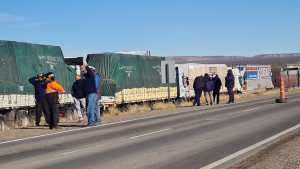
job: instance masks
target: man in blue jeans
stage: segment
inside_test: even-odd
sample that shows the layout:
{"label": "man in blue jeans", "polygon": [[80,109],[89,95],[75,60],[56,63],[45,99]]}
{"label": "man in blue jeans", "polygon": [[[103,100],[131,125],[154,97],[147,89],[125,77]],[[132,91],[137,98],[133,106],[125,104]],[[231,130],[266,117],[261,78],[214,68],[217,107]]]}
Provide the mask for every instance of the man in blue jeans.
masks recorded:
{"label": "man in blue jeans", "polygon": [[101,78],[100,74],[95,71],[97,70],[94,70],[95,76],[95,80],[97,92],[96,105],[96,118],[98,123],[101,123],[101,115],[99,101],[101,98],[101,91],[100,93],[101,87]]}
{"label": "man in blue jeans", "polygon": [[85,69],[85,75],[84,73],[85,79],[85,85],[84,85],[86,96],[87,94],[87,103],[88,101],[87,107],[88,125],[89,126],[94,126],[96,123],[97,122],[96,117],[96,108],[97,94],[97,90],[95,80],[95,74],[93,70],[94,68],[85,64],[83,65],[83,69]]}

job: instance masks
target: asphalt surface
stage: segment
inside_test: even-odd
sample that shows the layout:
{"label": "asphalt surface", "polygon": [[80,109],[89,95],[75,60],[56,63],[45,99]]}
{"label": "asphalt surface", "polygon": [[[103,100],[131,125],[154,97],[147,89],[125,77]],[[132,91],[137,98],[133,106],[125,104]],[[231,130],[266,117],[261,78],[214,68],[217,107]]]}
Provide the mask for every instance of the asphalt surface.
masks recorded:
{"label": "asphalt surface", "polygon": [[288,128],[300,123],[300,94],[290,96],[288,103],[282,104],[275,104],[273,99],[267,99],[237,104],[216,106],[206,110],[185,112],[185,113],[167,115],[123,123],[102,126],[41,137],[32,139],[6,143],[0,143],[0,169],[198,169],[222,158],[274,135]]}

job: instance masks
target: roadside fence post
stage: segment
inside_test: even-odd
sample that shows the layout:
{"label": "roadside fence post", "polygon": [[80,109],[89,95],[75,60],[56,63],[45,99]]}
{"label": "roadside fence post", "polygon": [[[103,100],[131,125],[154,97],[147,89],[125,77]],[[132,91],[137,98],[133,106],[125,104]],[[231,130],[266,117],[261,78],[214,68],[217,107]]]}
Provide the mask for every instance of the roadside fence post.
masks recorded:
{"label": "roadside fence post", "polygon": [[300,68],[298,68],[297,75],[298,85],[298,89],[300,86]]}

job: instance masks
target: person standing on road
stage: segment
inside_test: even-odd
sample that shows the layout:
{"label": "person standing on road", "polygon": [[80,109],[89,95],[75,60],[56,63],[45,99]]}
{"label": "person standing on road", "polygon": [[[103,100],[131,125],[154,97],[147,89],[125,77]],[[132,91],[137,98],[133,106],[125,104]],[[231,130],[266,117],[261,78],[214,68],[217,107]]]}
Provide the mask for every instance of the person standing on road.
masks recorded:
{"label": "person standing on road", "polygon": [[85,80],[85,92],[87,99],[87,108],[88,122],[88,126],[92,126],[96,125],[96,111],[97,93],[97,89],[95,79],[95,74],[92,69],[95,69],[92,67],[87,65],[87,63],[84,63],[83,65]]}
{"label": "person standing on road", "polygon": [[59,116],[59,93],[64,93],[65,91],[63,87],[55,80],[55,76],[54,73],[50,72],[48,73],[47,74],[47,78],[45,86],[46,90],[46,99],[49,107],[49,113],[50,113],[48,118],[49,124],[49,129],[58,128]]}
{"label": "person standing on road", "polygon": [[35,124],[36,126],[40,126],[40,120],[43,112],[45,119],[45,120],[48,125],[48,114],[49,116],[47,101],[46,101],[44,85],[45,85],[45,79],[43,74],[41,73],[34,77],[30,77],[29,82],[34,86],[35,92],[35,105],[36,103],[35,112]]}
{"label": "person standing on road", "polygon": [[83,121],[85,112],[86,103],[85,98],[86,96],[84,90],[84,83],[85,83],[83,79],[81,79],[80,75],[76,75],[76,81],[73,83],[71,93],[74,99],[75,108],[79,118],[79,121]]}
{"label": "person standing on road", "polygon": [[197,77],[196,77],[193,84],[194,94],[195,92],[195,98],[193,104],[193,106],[199,106],[201,105],[200,101],[203,90],[205,85],[204,80],[202,75],[201,75]]}
{"label": "person standing on road", "polygon": [[[214,89],[214,82],[210,76],[209,76],[207,72],[204,76],[204,80],[205,84],[204,93],[206,104],[207,105],[213,105],[212,96],[212,92]],[[208,98],[207,98],[209,95],[209,101],[208,103]]]}
{"label": "person standing on road", "polygon": [[234,103],[234,90],[233,92],[234,88],[235,80],[233,73],[231,69],[229,69],[227,73],[227,75],[225,79],[225,87],[226,87],[228,92],[229,98],[228,104],[233,103]]}
{"label": "person standing on road", "polygon": [[213,79],[214,83],[213,98],[213,100],[215,104],[219,104],[220,96],[220,91],[222,86],[222,82],[217,73]]}

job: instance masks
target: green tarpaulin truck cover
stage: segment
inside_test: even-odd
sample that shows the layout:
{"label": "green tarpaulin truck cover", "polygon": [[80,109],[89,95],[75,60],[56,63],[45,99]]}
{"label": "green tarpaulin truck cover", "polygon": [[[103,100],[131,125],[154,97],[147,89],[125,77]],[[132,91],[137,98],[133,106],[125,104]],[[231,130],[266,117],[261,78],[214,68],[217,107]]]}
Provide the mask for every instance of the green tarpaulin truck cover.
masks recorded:
{"label": "green tarpaulin truck cover", "polygon": [[43,45],[27,43],[11,41],[4,41],[0,40],[0,94],[7,93],[7,94],[24,93],[28,93],[33,94],[33,88],[29,82],[28,83],[28,78],[32,77],[39,73],[55,72],[56,77],[57,81],[61,83],[67,91],[70,91],[71,86],[74,80],[75,70],[65,64],[63,54],[61,48],[58,46]]}
{"label": "green tarpaulin truck cover", "polygon": [[117,92],[123,89],[140,88],[149,88],[158,87],[162,86],[161,81],[161,62],[163,59],[163,57],[148,56],[136,55],[125,54],[113,53],[104,53],[100,54],[88,54],[87,59],[88,64],[95,67],[102,77],[102,89],[101,91],[103,96],[113,96]]}

